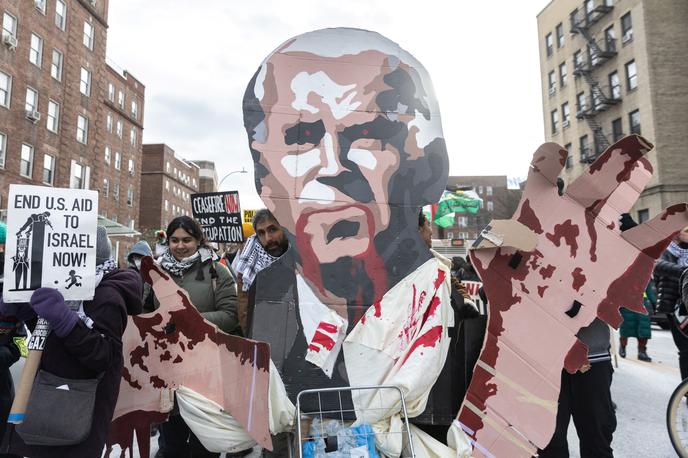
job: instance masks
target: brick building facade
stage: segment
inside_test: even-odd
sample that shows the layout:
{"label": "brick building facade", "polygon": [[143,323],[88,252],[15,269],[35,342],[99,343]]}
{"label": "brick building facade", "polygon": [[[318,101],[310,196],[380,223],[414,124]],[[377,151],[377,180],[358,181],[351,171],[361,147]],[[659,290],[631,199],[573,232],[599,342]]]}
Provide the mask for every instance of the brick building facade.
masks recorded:
{"label": "brick building facade", "polygon": [[[0,9],[3,30],[0,45],[0,207],[5,208],[9,185],[15,183],[100,190],[99,214],[133,229],[137,224],[141,148],[145,87],[129,73],[117,71],[106,63],[108,0],[3,0]],[[128,238],[122,241],[121,255],[132,241]]]}
{"label": "brick building facade", "polygon": [[157,229],[165,229],[170,221],[176,216],[185,215],[191,216],[190,194],[199,192],[200,170],[197,165],[176,156],[175,151],[165,144],[145,144],[143,148],[143,158],[141,166],[141,189],[139,226],[141,231],[148,240]]}

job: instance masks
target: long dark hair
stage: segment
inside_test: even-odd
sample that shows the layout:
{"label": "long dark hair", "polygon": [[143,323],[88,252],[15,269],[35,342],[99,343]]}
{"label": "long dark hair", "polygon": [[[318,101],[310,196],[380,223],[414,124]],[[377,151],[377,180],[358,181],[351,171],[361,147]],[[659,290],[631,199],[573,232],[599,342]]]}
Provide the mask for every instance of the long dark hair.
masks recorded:
{"label": "long dark hair", "polygon": [[188,216],[177,216],[168,224],[166,232],[169,245],[169,239],[177,229],[181,228],[197,240],[199,241],[199,247],[208,247],[207,239],[206,241],[200,225],[196,220]]}

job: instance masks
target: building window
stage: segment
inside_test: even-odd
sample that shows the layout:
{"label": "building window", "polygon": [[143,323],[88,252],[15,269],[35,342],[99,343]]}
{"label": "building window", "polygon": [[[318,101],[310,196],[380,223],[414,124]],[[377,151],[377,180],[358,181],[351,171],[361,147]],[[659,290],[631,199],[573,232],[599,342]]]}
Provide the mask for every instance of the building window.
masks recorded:
{"label": "building window", "polygon": [[580,137],[579,141],[580,149],[580,153],[581,161],[585,162],[589,158],[591,154],[589,142],[588,137],[589,136],[585,135],[581,137]]}
{"label": "building window", "polygon": [[638,211],[638,224],[642,224],[644,222],[648,221],[650,218],[649,213],[649,209],[641,209],[639,210]]}
{"label": "building window", "polygon": [[134,174],[135,166],[134,168],[134,163],[133,159],[129,159],[128,162],[128,173],[133,176]]}
{"label": "building window", "polygon": [[486,192],[487,196],[492,196],[493,194],[493,190],[492,186],[487,186],[486,188]]}
{"label": "building window", "polygon": [[106,117],[106,128],[109,133],[112,133],[113,123],[113,117],[111,113],[108,113]]}
{"label": "building window", "polygon": [[626,43],[632,40],[633,35],[632,24],[631,13],[629,12],[621,17],[622,43]]}
{"label": "building window", "polygon": [[583,64],[583,56],[581,51],[579,50],[578,50],[574,52],[573,57],[574,69],[580,68]]}
{"label": "building window", "polygon": [[548,33],[545,38],[546,52],[546,54],[549,58],[553,53],[553,40],[552,33]]}
{"label": "building window", "polygon": [[170,165],[169,161],[166,161],[166,172],[168,172],[169,174],[170,170]]}
{"label": "building window", "polygon": [[60,29],[64,31],[66,26],[66,4],[61,0],[56,0],[55,13],[55,25]]}
{"label": "building window", "polygon": [[77,141],[83,144],[87,144],[88,138],[88,119],[81,115],[77,115],[77,128],[76,137]]}
{"label": "building window", "polygon": [[91,80],[91,72],[85,68],[81,67],[80,86],[80,93],[86,96],[90,96]]}
{"label": "building window", "polygon": [[564,24],[560,23],[556,26],[555,30],[557,39],[557,45],[558,49],[563,47],[565,43],[565,39],[563,25]]}
{"label": "building window", "polygon": [[5,12],[3,16],[3,40],[8,34],[16,38],[17,19],[9,13]]}
{"label": "building window", "polygon": [[0,106],[8,108],[10,107],[11,96],[12,78],[11,76],[1,71],[0,72]]}
{"label": "building window", "polygon": [[34,0],[34,4],[36,9],[38,10],[43,14],[45,14],[46,6],[46,0]]}
{"label": "building window", "polygon": [[30,87],[27,87],[25,103],[25,109],[27,114],[31,112],[38,111],[38,92]]}
{"label": "building window", "polygon": [[104,178],[103,181],[103,186],[102,191],[103,197],[107,198],[109,195],[109,182],[107,178]]}
{"label": "building window", "polygon": [[133,127],[130,131],[130,143],[132,146],[136,146],[136,139],[137,137],[136,132],[134,128]]}
{"label": "building window", "polygon": [[569,143],[565,145],[565,148],[567,152],[567,156],[565,166],[566,170],[572,168],[573,164],[573,160],[572,145],[573,144]]}
{"label": "building window", "polygon": [[624,135],[622,129],[622,120],[621,118],[617,118],[612,121],[612,132],[613,142],[616,142],[621,139]]}
{"label": "building window", "polygon": [[123,126],[121,120],[118,120],[116,124],[116,132],[117,136],[121,139],[123,135]]}
{"label": "building window", "polygon": [[119,189],[120,187],[118,183],[114,183],[113,186],[113,199],[117,201],[119,200]]}
{"label": "building window", "polygon": [[629,127],[630,133],[641,135],[641,127],[639,110],[635,110],[631,112],[630,111],[629,115]]}
{"label": "building window", "polygon": [[169,204],[168,200],[164,200],[164,207],[165,211],[169,211]]}
{"label": "building window", "polygon": [[637,88],[638,84],[637,79],[636,65],[634,59],[625,64],[626,77],[627,81],[627,91],[631,91]]}
{"label": "building window", "polygon": [[51,76],[58,81],[61,81],[62,76],[63,60],[63,54],[59,51],[57,49],[53,49],[52,53],[51,72]]}
{"label": "building window", "polygon": [[115,152],[115,161],[114,165],[116,170],[120,170],[121,168],[121,155],[119,152]]}
{"label": "building window", "polygon": [[28,178],[32,178],[33,166],[33,159],[34,151],[32,146],[26,144],[22,144],[21,150],[20,163],[20,175]]}
{"label": "building window", "polygon": [[120,90],[119,92],[118,90],[118,104],[120,108],[120,109],[124,109],[125,99],[124,92]]}
{"label": "building window", "polygon": [[40,68],[42,63],[43,39],[32,32],[30,42],[29,61],[33,64]]}
{"label": "building window", "polygon": [[50,131],[54,133],[58,133],[60,112],[60,108],[59,104],[52,100],[49,100],[48,105],[48,115],[46,124],[46,128]]}
{"label": "building window", "polygon": [[94,28],[90,23],[85,21],[84,23],[83,38],[83,43],[88,49],[93,50],[94,38]]}
{"label": "building window", "polygon": [[562,112],[562,119],[563,127],[566,128],[569,126],[570,122],[570,111],[569,104],[570,103],[566,102],[561,106]]}
{"label": "building window", "polygon": [[551,111],[551,130],[553,134],[557,133],[558,129],[559,116],[558,115],[558,109],[557,111],[556,109]]}
{"label": "building window", "polygon": [[555,71],[552,71],[548,73],[548,90],[550,95],[554,94],[556,91],[556,80]]}
{"label": "building window", "polygon": [[114,102],[115,91],[115,87],[113,83],[108,83],[108,100],[111,100],[109,101]]}
{"label": "building window", "polygon": [[605,43],[605,46],[606,50],[612,52],[616,51],[615,37],[615,33],[613,25],[604,30]]}
{"label": "building window", "polygon": [[481,196],[483,193],[483,187],[482,185],[478,187],[478,192]]}
{"label": "building window", "polygon": [[487,211],[491,212],[494,211],[494,206],[493,201],[489,200],[487,202]]}
{"label": "building window", "polygon": [[109,146],[105,146],[104,151],[104,162],[109,166],[111,162],[111,151]]}
{"label": "building window", "polygon": [[6,149],[7,141],[6,135],[4,133],[0,133],[0,168],[4,168],[5,164]]}
{"label": "building window", "polygon": [[564,87],[567,83],[567,67],[565,62],[559,65],[560,86],[560,87]]}
{"label": "building window", "polygon": [[169,180],[165,179],[165,187],[166,191],[169,191],[170,186],[169,185]]}
{"label": "building window", "polygon": [[577,94],[576,98],[577,102],[577,112],[580,113],[584,113],[587,109],[585,94],[586,93],[582,92]]}
{"label": "building window", "polygon": [[136,101],[134,100],[132,100],[131,105],[131,114],[134,119],[138,120],[138,106]]}
{"label": "building window", "polygon": [[589,61],[591,66],[596,66],[599,61],[599,57],[596,51],[595,51],[589,46],[587,46],[587,52]]}
{"label": "building window", "polygon": [[52,155],[46,154],[44,156],[43,179],[43,184],[53,185],[54,177],[55,159]]}
{"label": "building window", "polygon": [[615,72],[610,73],[608,77],[611,95],[611,99],[618,100],[621,98],[621,92],[620,79],[617,71],[613,71]]}
{"label": "building window", "polygon": [[133,206],[134,198],[134,190],[132,186],[129,186],[127,192],[127,204],[129,207]]}

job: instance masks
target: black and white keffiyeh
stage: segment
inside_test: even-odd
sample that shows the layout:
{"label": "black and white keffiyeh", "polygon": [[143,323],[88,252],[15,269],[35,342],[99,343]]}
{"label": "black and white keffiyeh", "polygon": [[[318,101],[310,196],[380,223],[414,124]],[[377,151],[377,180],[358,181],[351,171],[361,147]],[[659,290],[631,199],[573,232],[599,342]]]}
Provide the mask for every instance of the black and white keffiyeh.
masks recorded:
{"label": "black and white keffiyeh", "polygon": [[212,250],[204,247],[200,247],[197,252],[190,256],[181,260],[177,260],[168,249],[162,254],[159,261],[160,265],[164,270],[177,277],[182,277],[198,260],[202,263],[214,258],[214,254]]}
{"label": "black and white keffiyeh", "polygon": [[248,291],[254,280],[258,272],[266,268],[279,258],[271,255],[264,249],[255,235],[247,239],[246,243],[241,253],[236,256],[231,266],[237,274],[242,274],[242,291]]}
{"label": "black and white keffiyeh", "polygon": [[682,267],[688,267],[688,248],[681,248],[677,242],[672,241],[667,249],[671,254],[677,257],[677,264]]}

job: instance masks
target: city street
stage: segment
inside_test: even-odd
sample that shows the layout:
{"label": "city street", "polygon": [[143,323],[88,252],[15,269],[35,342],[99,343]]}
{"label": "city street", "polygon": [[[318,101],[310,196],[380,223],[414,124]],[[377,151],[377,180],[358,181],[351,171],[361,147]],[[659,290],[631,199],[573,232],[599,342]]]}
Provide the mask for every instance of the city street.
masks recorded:
{"label": "city street", "polygon": [[[613,398],[617,405],[617,427],[612,446],[617,457],[671,457],[676,456],[669,441],[665,420],[667,403],[671,394],[680,381],[680,376],[676,351],[670,332],[653,326],[652,340],[648,343],[648,352],[653,359],[652,363],[639,362],[636,357],[636,341],[632,339],[627,348],[629,356],[625,359],[618,358],[619,367],[615,369],[612,390]],[[577,439],[572,422],[569,431],[571,458],[579,458]],[[16,364],[11,370],[18,382],[22,364]],[[152,440],[153,456],[157,448],[157,440]],[[249,458],[260,455],[255,451]]]}

